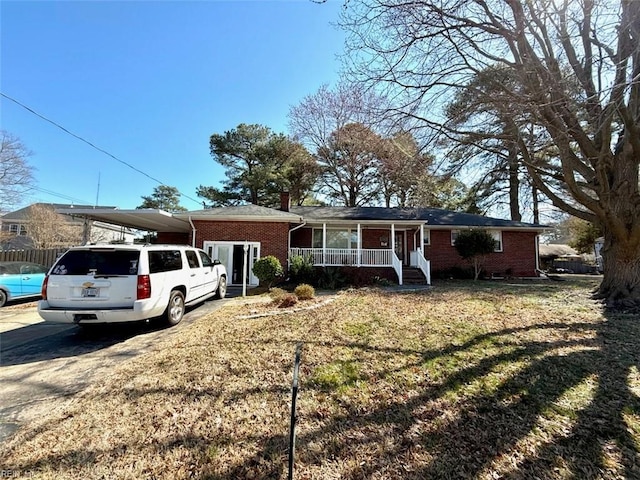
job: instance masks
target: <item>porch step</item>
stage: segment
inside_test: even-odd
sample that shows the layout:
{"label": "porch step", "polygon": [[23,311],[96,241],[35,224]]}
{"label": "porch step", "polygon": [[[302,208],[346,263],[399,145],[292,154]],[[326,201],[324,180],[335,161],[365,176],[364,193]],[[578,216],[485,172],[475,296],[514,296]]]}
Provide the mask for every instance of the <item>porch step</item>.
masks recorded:
{"label": "porch step", "polygon": [[403,284],[407,285],[411,285],[426,284],[426,278],[423,273],[419,268],[411,267],[403,267],[402,276],[403,274]]}

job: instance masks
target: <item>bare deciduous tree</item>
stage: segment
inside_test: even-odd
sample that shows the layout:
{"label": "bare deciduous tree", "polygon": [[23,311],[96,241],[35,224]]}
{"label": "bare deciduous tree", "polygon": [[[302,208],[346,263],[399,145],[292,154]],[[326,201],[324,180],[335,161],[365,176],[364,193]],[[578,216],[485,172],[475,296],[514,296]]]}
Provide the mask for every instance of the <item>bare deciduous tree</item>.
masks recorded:
{"label": "bare deciduous tree", "polygon": [[27,235],[32,239],[35,248],[39,249],[43,249],[59,247],[64,247],[81,244],[83,235],[83,226],[71,223],[66,216],[56,213],[55,209],[50,205],[42,204],[34,204],[29,209],[26,220]]}
{"label": "bare deciduous tree", "polygon": [[34,178],[32,172],[32,168],[27,162],[30,153],[18,138],[4,130],[0,130],[0,212],[6,212],[20,203],[23,199],[24,193],[30,189],[34,183]]}
{"label": "bare deciduous tree", "polygon": [[378,114],[383,109],[384,101],[381,97],[353,84],[342,82],[333,90],[326,84],[321,86],[318,91],[305,97],[299,104],[291,107],[288,115],[289,119],[289,129],[292,135],[313,151],[327,146],[330,137],[333,133],[349,124],[357,123],[372,128],[380,118]]}
{"label": "bare deciduous tree", "polygon": [[[348,33],[348,50],[352,75],[371,86],[377,85],[396,104],[390,113],[411,118],[440,132],[446,125],[445,106],[457,91],[469,84],[478,73],[492,67],[509,69],[514,83],[503,84],[496,98],[513,112],[526,114],[532,123],[546,131],[556,150],[552,163],[541,162],[522,136],[517,139],[524,166],[536,187],[559,208],[573,215],[603,226],[605,241],[603,252],[605,272],[598,294],[610,307],[640,307],[640,203],[639,180],[640,146],[640,2],[629,0],[586,0],[582,1],[514,0],[493,1],[475,0],[425,0],[406,2],[389,2],[382,0],[350,1],[341,23]],[[571,202],[553,190],[551,180],[559,172]]]}
{"label": "bare deciduous tree", "polygon": [[378,179],[381,152],[383,151],[383,139],[364,125],[355,123],[346,125],[331,134],[325,147],[321,147],[318,151],[318,160],[322,170],[321,183],[321,190],[329,198],[344,206],[351,207],[376,204],[380,194]]}

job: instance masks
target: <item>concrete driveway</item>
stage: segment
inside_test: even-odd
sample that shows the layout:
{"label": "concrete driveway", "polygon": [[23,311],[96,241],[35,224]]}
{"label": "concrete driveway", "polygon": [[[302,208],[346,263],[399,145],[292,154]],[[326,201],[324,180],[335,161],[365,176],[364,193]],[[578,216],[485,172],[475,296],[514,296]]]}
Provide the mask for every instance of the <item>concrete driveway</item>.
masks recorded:
{"label": "concrete driveway", "polygon": [[209,313],[234,300],[241,292],[231,288],[226,299],[208,301],[196,307],[190,308],[179,325],[171,328],[161,328],[148,322],[100,327],[87,330],[74,325],[46,323],[38,316],[35,302],[10,305],[0,309],[0,384],[2,388],[0,398],[0,441],[7,439],[21,424],[37,418],[52,409],[61,408],[69,398],[123,362],[153,349],[157,342],[174,334],[196,319]]}

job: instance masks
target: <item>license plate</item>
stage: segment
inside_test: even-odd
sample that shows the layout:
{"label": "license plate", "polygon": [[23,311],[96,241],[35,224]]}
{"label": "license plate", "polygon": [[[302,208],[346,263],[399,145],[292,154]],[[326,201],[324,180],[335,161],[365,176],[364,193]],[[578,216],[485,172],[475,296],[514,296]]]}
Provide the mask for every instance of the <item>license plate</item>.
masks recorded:
{"label": "license plate", "polygon": [[92,287],[88,288],[83,288],[82,291],[82,297],[94,297],[98,296],[98,288],[95,288]]}

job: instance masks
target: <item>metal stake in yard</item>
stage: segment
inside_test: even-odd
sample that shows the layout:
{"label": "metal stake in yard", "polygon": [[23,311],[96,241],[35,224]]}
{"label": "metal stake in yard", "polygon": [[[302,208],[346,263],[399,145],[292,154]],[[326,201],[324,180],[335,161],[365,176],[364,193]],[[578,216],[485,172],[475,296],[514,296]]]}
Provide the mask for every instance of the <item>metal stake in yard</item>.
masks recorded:
{"label": "metal stake in yard", "polygon": [[292,480],[293,478],[294,455],[295,451],[295,430],[297,417],[296,416],[296,403],[298,388],[298,381],[300,361],[301,355],[302,343],[298,343],[296,347],[292,387],[292,400],[291,409],[290,430],[289,445],[290,443],[289,454],[289,462],[288,479]]}

